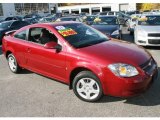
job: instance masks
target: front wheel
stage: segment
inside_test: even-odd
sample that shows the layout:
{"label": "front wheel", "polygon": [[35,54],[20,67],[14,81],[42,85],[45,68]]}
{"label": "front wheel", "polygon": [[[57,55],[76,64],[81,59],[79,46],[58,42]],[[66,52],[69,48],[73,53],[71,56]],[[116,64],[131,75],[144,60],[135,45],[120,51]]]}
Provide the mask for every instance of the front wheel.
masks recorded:
{"label": "front wheel", "polygon": [[17,62],[17,61],[14,55],[13,54],[9,54],[7,58],[8,59],[8,63],[10,70],[14,73],[18,73],[21,69]]}
{"label": "front wheel", "polygon": [[101,84],[99,80],[92,72],[88,71],[83,71],[79,73],[78,73],[74,79],[73,82],[73,90],[76,96],[82,100],[89,102],[94,102],[98,100],[102,97],[103,94]]}

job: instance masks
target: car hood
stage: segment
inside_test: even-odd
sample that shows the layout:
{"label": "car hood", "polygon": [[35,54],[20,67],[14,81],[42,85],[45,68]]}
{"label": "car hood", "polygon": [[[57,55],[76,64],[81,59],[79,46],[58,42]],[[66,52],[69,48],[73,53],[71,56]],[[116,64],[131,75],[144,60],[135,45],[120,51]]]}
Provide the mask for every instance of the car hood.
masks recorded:
{"label": "car hood", "polygon": [[140,29],[146,32],[153,33],[155,32],[156,33],[160,31],[160,25],[156,26],[157,25],[153,26],[138,26],[138,29]]}
{"label": "car hood", "polygon": [[98,30],[106,34],[106,33],[110,35],[111,34],[116,30],[119,30],[119,25],[93,25],[91,26]]}
{"label": "car hood", "polygon": [[147,61],[147,60],[151,58],[151,55],[144,49],[143,48],[132,43],[130,43],[118,40],[111,40],[102,43],[79,49],[80,52],[84,52],[82,53],[88,56],[91,60],[96,61],[98,60],[99,62],[105,64],[105,65],[113,63],[123,63],[130,64],[136,66],[138,66],[142,64]]}

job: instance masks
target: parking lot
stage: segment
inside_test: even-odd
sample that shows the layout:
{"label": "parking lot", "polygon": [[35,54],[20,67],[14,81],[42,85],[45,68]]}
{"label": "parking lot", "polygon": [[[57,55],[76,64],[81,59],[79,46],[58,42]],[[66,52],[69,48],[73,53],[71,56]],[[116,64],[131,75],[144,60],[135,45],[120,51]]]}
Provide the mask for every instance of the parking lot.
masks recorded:
{"label": "parking lot", "polygon": [[[68,90],[68,86],[32,72],[25,70],[19,74],[13,74],[9,69],[6,61],[3,55],[0,46],[0,116],[3,117],[7,116],[10,117],[15,117],[15,116],[19,117],[23,116],[28,117],[39,116],[46,117],[44,116],[50,117],[54,116],[59,117],[73,117],[71,116],[78,117],[113,117],[136,116],[134,117],[141,116],[160,116],[160,79],[157,79],[153,84],[149,90],[142,94],[138,96],[126,99],[107,96],[105,96],[99,101],[95,103],[89,103],[82,101],[75,96],[72,90]],[[153,56],[158,63],[160,68],[160,47],[144,47],[150,51]],[[124,26],[123,31],[123,40],[133,42],[133,38],[126,29]]]}

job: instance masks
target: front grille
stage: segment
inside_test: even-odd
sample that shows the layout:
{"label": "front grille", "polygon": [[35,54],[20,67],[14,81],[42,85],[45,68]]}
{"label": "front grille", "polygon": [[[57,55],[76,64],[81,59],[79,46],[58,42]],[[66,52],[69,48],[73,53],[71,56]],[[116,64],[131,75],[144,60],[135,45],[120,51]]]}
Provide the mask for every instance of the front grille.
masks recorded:
{"label": "front grille", "polygon": [[160,39],[148,39],[148,43],[151,44],[160,44]]}
{"label": "front grille", "polygon": [[144,63],[145,64],[140,65],[140,66],[146,73],[151,74],[156,67],[156,63],[153,59],[149,59],[149,60]]}
{"label": "front grille", "polygon": [[149,33],[148,36],[151,37],[160,37],[160,33]]}

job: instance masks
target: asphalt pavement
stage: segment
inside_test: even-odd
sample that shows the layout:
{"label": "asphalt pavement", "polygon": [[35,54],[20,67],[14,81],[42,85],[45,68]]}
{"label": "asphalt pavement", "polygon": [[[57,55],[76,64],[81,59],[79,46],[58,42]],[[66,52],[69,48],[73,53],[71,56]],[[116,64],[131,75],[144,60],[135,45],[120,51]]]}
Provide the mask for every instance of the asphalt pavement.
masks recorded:
{"label": "asphalt pavement", "polygon": [[[135,117],[139,116],[152,117],[160,117],[160,77],[155,81],[149,90],[142,94],[138,96],[126,99],[107,96],[105,96],[99,101],[95,103],[90,103],[82,101],[75,96],[72,90],[69,90],[67,85],[61,83],[45,77],[26,70],[24,70],[19,74],[13,74],[9,69],[5,58],[2,53],[0,49],[0,117],[55,117],[88,117],[131,117],[129,116]],[[160,68],[160,47],[145,47],[150,52],[158,63]],[[129,32],[124,27],[123,32],[123,40],[130,41],[128,42],[133,42],[133,36],[129,35]]]}

